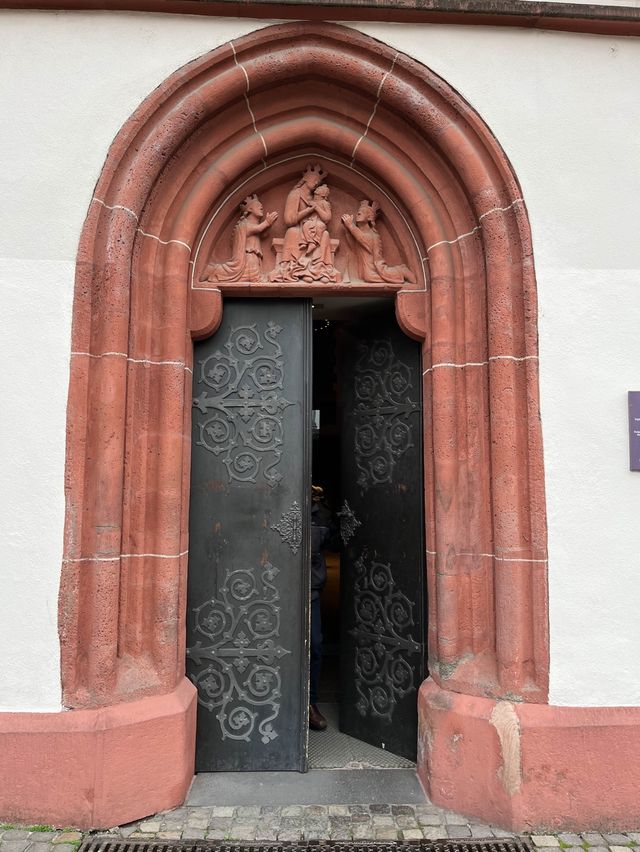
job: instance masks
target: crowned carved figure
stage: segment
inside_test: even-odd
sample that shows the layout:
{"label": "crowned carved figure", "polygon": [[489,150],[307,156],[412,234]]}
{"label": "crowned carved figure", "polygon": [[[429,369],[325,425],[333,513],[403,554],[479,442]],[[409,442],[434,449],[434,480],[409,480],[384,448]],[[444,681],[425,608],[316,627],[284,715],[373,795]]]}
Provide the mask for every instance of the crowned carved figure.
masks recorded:
{"label": "crowned carved figure", "polygon": [[277,263],[269,278],[274,282],[291,282],[296,281],[336,283],[341,281],[341,275],[334,265],[334,253],[340,243],[336,240],[332,241],[328,229],[332,214],[329,198],[330,191],[328,186],[322,183],[327,174],[318,163],[308,163],[296,186],[288,193],[284,210],[284,222],[287,228],[283,241],[274,240],[274,248],[277,254]]}
{"label": "crowned carved figure", "polygon": [[352,215],[348,214],[342,215],[342,222],[347,232],[349,243],[356,261],[357,277],[361,281],[369,283],[384,283],[401,284],[405,282],[415,283],[416,279],[412,271],[404,264],[393,266],[388,265],[384,258],[381,238],[375,226],[377,216],[380,212],[378,203],[374,201],[362,200],[354,219]]}
{"label": "crowned carved figure", "polygon": [[241,215],[233,230],[232,243],[232,257],[224,262],[210,261],[200,277],[200,282],[214,282],[219,283],[245,281],[254,282],[262,280],[262,257],[261,234],[273,224],[279,216],[276,212],[269,212],[265,218],[263,207],[256,193],[245,198],[240,205]]}

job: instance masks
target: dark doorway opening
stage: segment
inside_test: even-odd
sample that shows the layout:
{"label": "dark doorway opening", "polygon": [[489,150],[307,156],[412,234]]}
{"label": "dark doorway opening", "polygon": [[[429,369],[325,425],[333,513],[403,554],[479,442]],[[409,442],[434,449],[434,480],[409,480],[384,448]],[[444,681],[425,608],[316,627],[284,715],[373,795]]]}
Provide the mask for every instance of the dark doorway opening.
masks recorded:
{"label": "dark doorway opening", "polygon": [[[323,490],[323,508],[331,513],[335,528],[324,553],[328,578],[320,599],[323,641],[323,656],[317,703],[328,723],[328,731],[309,731],[309,769],[402,768],[412,766],[416,759],[417,689],[424,675],[425,592],[422,580],[422,506],[420,346],[404,336],[396,323],[393,302],[387,299],[322,299],[316,300],[313,310],[313,400],[312,483]],[[400,505],[396,517],[385,502],[394,499],[398,490],[413,503],[408,524],[405,505]],[[391,562],[404,561],[404,577],[391,577]],[[384,530],[389,547],[382,547],[372,530],[374,526]],[[403,732],[393,732],[399,722]]]}

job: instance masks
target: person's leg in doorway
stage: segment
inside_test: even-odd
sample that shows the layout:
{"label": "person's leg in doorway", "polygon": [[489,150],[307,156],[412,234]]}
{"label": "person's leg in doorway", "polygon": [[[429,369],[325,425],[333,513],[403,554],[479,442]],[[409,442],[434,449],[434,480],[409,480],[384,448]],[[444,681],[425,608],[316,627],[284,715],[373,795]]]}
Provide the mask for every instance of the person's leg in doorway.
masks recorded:
{"label": "person's leg in doorway", "polygon": [[310,669],[310,692],[309,727],[313,730],[324,730],[327,726],[326,720],[317,708],[319,683],[322,663],[322,631],[320,597],[316,592],[315,598],[312,593],[311,608]]}

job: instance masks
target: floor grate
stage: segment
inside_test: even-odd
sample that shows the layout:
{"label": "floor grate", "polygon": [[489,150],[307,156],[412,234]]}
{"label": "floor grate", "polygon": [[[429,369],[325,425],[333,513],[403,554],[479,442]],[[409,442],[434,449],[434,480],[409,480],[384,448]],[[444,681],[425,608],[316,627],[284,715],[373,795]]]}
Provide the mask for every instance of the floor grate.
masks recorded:
{"label": "floor grate", "polygon": [[531,848],[524,842],[517,840],[489,840],[467,841],[444,840],[430,841],[424,840],[388,842],[360,841],[333,841],[251,842],[239,843],[220,841],[151,841],[137,842],[117,840],[103,837],[94,837],[87,840],[81,845],[79,852],[532,852]]}

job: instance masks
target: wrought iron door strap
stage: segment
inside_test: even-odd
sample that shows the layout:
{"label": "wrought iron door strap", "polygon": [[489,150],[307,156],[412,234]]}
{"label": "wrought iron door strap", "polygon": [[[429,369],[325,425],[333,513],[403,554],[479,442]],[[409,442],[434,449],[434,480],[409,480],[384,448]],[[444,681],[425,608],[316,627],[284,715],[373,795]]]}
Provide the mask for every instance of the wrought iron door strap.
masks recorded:
{"label": "wrought iron door strap", "polygon": [[283,541],[289,545],[293,553],[296,554],[302,542],[302,515],[300,507],[297,501],[294,501],[289,509],[282,514],[280,521],[276,524],[271,525],[271,529],[279,533]]}
{"label": "wrought iron door strap", "polygon": [[227,570],[219,596],[206,601],[194,609],[196,623],[194,632],[205,637],[186,649],[187,656],[195,666],[206,666],[201,670],[189,675],[198,690],[198,703],[212,713],[215,709],[223,739],[251,741],[256,723],[262,744],[267,744],[278,736],[274,723],[280,712],[281,676],[277,660],[292,652],[276,643],[280,633],[280,593],[274,582],[279,572],[277,567],[268,562],[263,565],[259,577],[254,569]]}
{"label": "wrought iron door strap", "polygon": [[282,350],[277,338],[284,328],[269,321],[265,327],[259,329],[257,324],[241,326],[231,330],[224,346],[226,354],[219,349],[201,362],[197,382],[207,386],[214,393],[204,390],[193,400],[193,404],[204,416],[212,412],[211,416],[197,423],[199,437],[196,443],[216,456],[224,454],[222,459],[227,471],[229,482],[256,482],[260,474],[273,487],[284,478],[280,470],[281,452],[284,436],[283,413],[292,403],[281,393],[284,381],[284,362]]}
{"label": "wrought iron door strap", "polygon": [[397,459],[413,446],[413,428],[409,420],[409,416],[419,412],[419,406],[405,395],[412,386],[410,367],[396,357],[390,340],[377,340],[370,344],[361,346],[362,353],[356,364],[354,379],[355,405],[353,416],[355,424],[354,452],[359,474],[357,481],[361,488],[366,489],[374,485],[393,482],[393,474]]}
{"label": "wrought iron door strap", "polygon": [[362,525],[345,499],[342,508],[337,514],[340,519],[340,534],[345,547],[354,535],[358,527]]}

